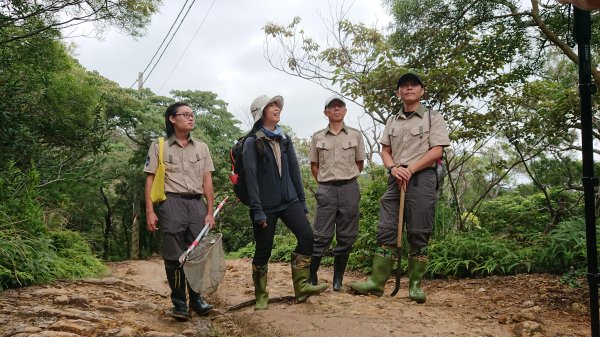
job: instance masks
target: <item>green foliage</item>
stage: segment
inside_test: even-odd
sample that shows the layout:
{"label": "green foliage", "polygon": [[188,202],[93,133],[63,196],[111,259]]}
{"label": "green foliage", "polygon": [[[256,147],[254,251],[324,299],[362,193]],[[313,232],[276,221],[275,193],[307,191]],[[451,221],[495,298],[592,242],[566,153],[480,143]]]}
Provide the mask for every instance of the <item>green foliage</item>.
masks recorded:
{"label": "green foliage", "polygon": [[359,233],[355,243],[353,252],[350,256],[348,264],[351,269],[357,269],[370,270],[371,264],[372,256],[377,246],[376,237],[377,228],[379,220],[379,209],[380,205],[379,200],[385,191],[387,184],[387,172],[383,166],[371,166],[365,168],[365,174],[361,175],[359,181],[361,192],[359,227]]}
{"label": "green foliage", "polygon": [[223,234],[224,249],[228,252],[232,252],[246,247],[253,242],[253,230],[248,207],[239,202],[235,201],[235,194],[231,191],[230,196],[231,202],[225,206],[220,218],[218,221],[220,226],[218,230]]}
{"label": "green foliage", "polygon": [[586,254],[585,225],[583,219],[575,218],[571,220],[560,222],[556,228],[547,235],[536,233],[521,236],[519,240],[500,234],[493,234],[485,229],[453,234],[432,241],[429,251],[430,257],[428,268],[428,274],[434,276],[455,276],[459,277],[514,274],[524,272],[535,272],[566,273],[563,279],[567,282],[572,284],[577,281],[577,277],[586,267]]}
{"label": "green foliage", "polygon": [[441,239],[436,239],[431,242],[429,250],[428,274],[434,276],[456,276],[460,277],[514,274],[520,272],[528,272],[532,267],[527,255],[520,248],[520,244],[514,240],[495,237],[486,230],[476,230],[462,233],[451,234]]}
{"label": "green foliage", "polygon": [[292,253],[296,249],[297,243],[295,236],[290,234],[285,235],[275,235],[274,240],[274,245],[271,256],[270,261],[283,262],[290,262]]}
{"label": "green foliage", "polygon": [[56,1],[14,1],[4,4],[0,22],[0,46],[23,40],[28,40],[43,35],[49,31],[55,33],[60,29],[64,29],[84,23],[89,23],[94,25],[98,32],[101,32],[109,26],[113,26],[134,36],[141,36],[144,27],[150,22],[150,15],[156,12],[160,0],[113,1],[89,0],[77,0],[73,1],[60,0]]}
{"label": "green foliage", "polygon": [[44,221],[45,216],[44,211],[37,199],[38,195],[36,187],[38,179],[37,173],[34,168],[25,174],[15,167],[12,163],[8,163],[6,168],[0,172],[0,291],[9,288],[23,286],[36,283],[47,283],[59,278],[72,278],[96,275],[106,269],[93,255],[87,242],[77,233],[65,231],[49,231]]}
{"label": "green foliage", "polygon": [[581,288],[584,286],[584,282],[586,282],[586,278],[587,272],[584,268],[575,270],[573,268],[561,276],[560,280],[561,284],[564,284],[572,288]]}
{"label": "green foliage", "polygon": [[536,194],[524,197],[519,195],[511,194],[507,194],[482,203],[476,214],[479,219],[481,226],[493,233],[505,233],[513,235],[517,235],[529,233],[538,233],[543,231],[546,226],[550,221],[550,217],[545,202],[544,194],[537,193]]}
{"label": "green foliage", "polygon": [[234,259],[241,258],[251,258],[254,256],[255,248],[255,243],[251,242],[235,251],[231,251],[226,254],[227,259],[228,258]]}
{"label": "green foliage", "polygon": [[[562,273],[574,270],[584,269],[587,265],[586,254],[586,239],[585,222],[583,218],[573,218],[573,219],[561,222],[557,227],[546,236],[537,238],[534,242],[539,248],[535,255],[536,262],[539,266],[539,270],[554,273]],[[600,234],[600,230],[596,227],[596,235]]]}
{"label": "green foliage", "polygon": [[37,195],[37,185],[39,180],[39,176],[36,169],[32,169],[25,173],[15,167],[14,162],[6,162],[1,166],[0,175],[0,223],[19,231],[23,230],[34,235],[44,235],[45,231],[45,226],[43,222],[43,211],[36,199]]}
{"label": "green foliage", "polygon": [[[289,233],[283,235],[279,234],[274,236],[274,242],[271,256],[269,261],[274,262],[290,262],[292,253],[295,249],[297,245],[296,239],[294,235]],[[255,246],[254,242],[252,242],[234,252],[227,253],[227,258],[253,258],[255,250]]]}
{"label": "green foliage", "polygon": [[49,233],[49,235],[53,248],[56,253],[56,257],[53,262],[57,278],[64,278],[71,279],[95,276],[106,271],[106,267],[94,256],[88,244],[80,234],[76,232],[66,230],[64,231],[54,231]]}

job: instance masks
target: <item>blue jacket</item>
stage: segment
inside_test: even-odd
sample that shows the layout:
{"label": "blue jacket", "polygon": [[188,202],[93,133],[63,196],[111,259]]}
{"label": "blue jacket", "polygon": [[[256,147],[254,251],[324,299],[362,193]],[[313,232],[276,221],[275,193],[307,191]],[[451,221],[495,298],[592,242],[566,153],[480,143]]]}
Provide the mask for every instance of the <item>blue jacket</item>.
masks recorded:
{"label": "blue jacket", "polygon": [[278,139],[281,150],[281,157],[282,172],[280,177],[273,150],[266,139],[264,144],[265,156],[259,155],[256,142],[258,141],[256,137],[248,137],[244,143],[242,156],[247,189],[249,197],[249,204],[254,224],[267,219],[265,213],[277,212],[285,209],[294,202],[301,201],[306,213],[305,197],[299,165],[291,139],[285,135]]}

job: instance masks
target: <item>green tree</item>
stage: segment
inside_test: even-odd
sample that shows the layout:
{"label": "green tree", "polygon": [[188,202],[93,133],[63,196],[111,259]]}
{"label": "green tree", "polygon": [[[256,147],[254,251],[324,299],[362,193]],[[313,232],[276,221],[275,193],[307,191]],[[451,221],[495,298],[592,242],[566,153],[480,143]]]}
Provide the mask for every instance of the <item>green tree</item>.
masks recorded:
{"label": "green tree", "polygon": [[86,23],[93,23],[100,32],[109,26],[115,27],[137,37],[143,32],[143,28],[149,23],[150,16],[157,11],[160,0],[151,0],[131,1],[123,0],[111,1],[89,0],[42,0],[40,1],[11,1],[3,2],[2,9],[0,13],[0,46],[13,42],[48,33],[50,31],[56,31]]}

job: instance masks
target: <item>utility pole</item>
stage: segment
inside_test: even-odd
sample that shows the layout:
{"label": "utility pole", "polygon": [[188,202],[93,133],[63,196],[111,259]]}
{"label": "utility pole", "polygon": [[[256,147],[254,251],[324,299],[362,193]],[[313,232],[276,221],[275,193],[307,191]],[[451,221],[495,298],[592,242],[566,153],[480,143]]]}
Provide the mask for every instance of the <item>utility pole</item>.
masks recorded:
{"label": "utility pole", "polygon": [[138,86],[138,90],[141,90],[143,86],[143,72],[139,72],[138,75],[138,81],[137,79]]}
{"label": "utility pole", "polygon": [[595,200],[595,191],[598,184],[598,178],[594,176],[593,147],[593,129],[592,96],[596,91],[596,85],[592,82],[591,69],[591,53],[590,49],[591,33],[591,19],[590,12],[574,7],[574,34],[578,49],[579,77],[579,91],[581,103],[581,131],[583,174],[582,181],[584,189],[586,238],[587,255],[588,279],[590,302],[590,316],[592,337],[599,337],[598,284],[600,279],[598,273],[597,254],[596,231]]}
{"label": "utility pole", "polygon": [[[132,196],[133,200],[132,211],[131,236],[130,259],[136,260],[139,259],[139,239],[140,235],[139,231],[139,221],[140,213],[138,205],[137,192],[136,194],[137,188],[133,186],[133,191]],[[139,71],[137,80],[138,86],[138,90],[141,90],[143,86],[143,73]]]}

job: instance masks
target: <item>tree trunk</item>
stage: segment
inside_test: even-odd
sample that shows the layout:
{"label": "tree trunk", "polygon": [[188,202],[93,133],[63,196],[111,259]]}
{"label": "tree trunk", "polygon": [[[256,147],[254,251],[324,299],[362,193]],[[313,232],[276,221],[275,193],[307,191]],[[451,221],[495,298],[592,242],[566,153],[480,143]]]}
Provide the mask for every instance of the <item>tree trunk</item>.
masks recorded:
{"label": "tree trunk", "polygon": [[107,209],[105,216],[104,241],[103,246],[104,247],[103,258],[104,260],[108,260],[109,252],[109,243],[110,233],[112,229],[112,210],[106,195],[104,192],[103,187],[100,187],[100,191],[104,202]]}

